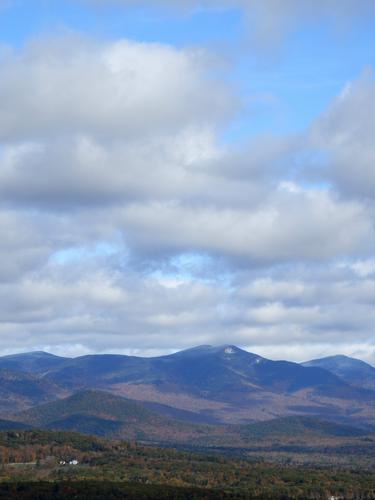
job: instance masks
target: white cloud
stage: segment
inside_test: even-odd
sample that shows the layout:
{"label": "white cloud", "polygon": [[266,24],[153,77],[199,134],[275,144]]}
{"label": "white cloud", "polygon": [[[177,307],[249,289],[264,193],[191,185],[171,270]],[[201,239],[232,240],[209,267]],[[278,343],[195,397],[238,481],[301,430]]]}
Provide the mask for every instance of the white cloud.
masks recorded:
{"label": "white cloud", "polygon": [[357,80],[349,83],[331,105],[311,127],[310,138],[312,146],[322,151],[325,158],[326,169],[318,172],[329,180],[345,195],[356,197],[361,200],[368,198],[374,201],[375,195],[375,172],[374,168],[375,154],[375,147],[373,139],[375,131],[375,79],[374,72],[368,68]]}
{"label": "white cloud", "polygon": [[[31,276],[11,285],[0,285],[0,333],[0,352],[9,348],[9,338],[6,334],[12,334],[14,349],[48,346],[50,350],[64,354],[72,354],[71,346],[78,346],[74,353],[123,351],[124,349],[148,352],[157,349],[159,353],[204,343],[235,343],[246,347],[251,351],[277,358],[284,357],[301,361],[319,355],[341,352],[352,355],[366,352],[366,359],[373,362],[372,351],[365,351],[371,343],[372,334],[367,328],[374,320],[375,282],[373,278],[359,279],[349,267],[339,266],[327,273],[324,281],[319,274],[309,268],[280,270],[279,275],[264,281],[260,272],[258,278],[240,272],[236,288],[229,288],[221,282],[202,283],[183,280],[172,288],[163,284],[161,280],[128,271],[117,272],[111,267],[98,267],[99,261],[93,257],[82,264],[49,265],[37,276]],[[295,293],[287,295],[283,290],[288,282]]]}
{"label": "white cloud", "polygon": [[[0,167],[0,352],[8,351],[10,337],[16,351],[43,346],[58,352],[124,351],[162,352],[204,343],[236,343],[275,357],[277,347],[287,343],[294,359],[306,359],[331,345],[344,352],[364,352],[373,335],[375,288],[372,258],[374,243],[371,171],[373,119],[371,114],[373,82],[367,77],[351,85],[310,129],[308,137],[256,138],[242,150],[221,145],[216,132],[236,106],[230,92],[208,74],[200,51],[177,50],[167,46],[126,42],[113,43],[58,39],[34,44],[4,59],[0,80],[1,134]],[[325,174],[332,187],[315,187],[295,178],[291,153],[307,143],[333,159]],[[364,187],[352,183],[354,159]]]}
{"label": "white cloud", "polygon": [[331,259],[341,255],[361,253],[370,254],[373,250],[375,241],[371,220],[360,204],[335,201],[326,191],[303,191],[299,193],[277,190],[270,193],[260,206],[240,209],[215,207],[208,208],[185,206],[178,203],[166,203],[134,204],[125,209],[122,216],[125,239],[140,252],[149,255],[181,253],[188,249],[255,264],[269,264],[286,261],[321,260]]}
{"label": "white cloud", "polygon": [[217,82],[209,78],[209,67],[215,63],[206,52],[198,49],[179,50],[166,45],[137,43],[125,40],[109,43],[98,43],[75,37],[63,37],[30,43],[26,49],[3,57],[0,84],[0,100],[2,107],[0,122],[0,140],[44,140],[49,137],[77,134],[87,135],[114,140],[125,140],[157,134],[170,133],[189,126],[202,127],[216,123],[230,111],[232,103],[224,88]]}

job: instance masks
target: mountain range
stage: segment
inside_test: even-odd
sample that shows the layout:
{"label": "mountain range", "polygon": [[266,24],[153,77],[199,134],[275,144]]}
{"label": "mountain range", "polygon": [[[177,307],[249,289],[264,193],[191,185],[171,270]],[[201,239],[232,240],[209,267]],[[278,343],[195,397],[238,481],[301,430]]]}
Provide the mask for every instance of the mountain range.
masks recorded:
{"label": "mountain range", "polygon": [[[74,416],[76,426],[89,425],[87,411],[84,419],[80,413],[65,415],[64,406],[74,394],[98,391],[120,397],[125,402],[140,405],[153,422],[143,426],[149,429],[154,425],[158,429],[170,426],[170,434],[177,434],[177,429],[166,424],[164,419],[178,423],[179,432],[190,434],[190,424],[245,424],[287,417],[311,417],[375,429],[375,368],[361,361],[341,356],[310,361],[302,364],[286,361],[273,361],[230,345],[220,346],[200,346],[170,355],[151,358],[119,355],[92,355],[73,358],[65,358],[42,352],[36,352],[0,357],[0,416],[5,420],[24,415],[24,421],[37,424],[39,419],[33,420],[32,414],[41,404],[45,415],[53,404],[56,412],[53,419],[43,424],[49,426],[58,421],[59,425],[69,427]],[[98,419],[102,419],[103,428],[112,430],[114,435],[126,426],[127,422],[109,417],[105,412],[91,412],[92,424],[97,429]],[[141,435],[144,429],[134,430]]]}

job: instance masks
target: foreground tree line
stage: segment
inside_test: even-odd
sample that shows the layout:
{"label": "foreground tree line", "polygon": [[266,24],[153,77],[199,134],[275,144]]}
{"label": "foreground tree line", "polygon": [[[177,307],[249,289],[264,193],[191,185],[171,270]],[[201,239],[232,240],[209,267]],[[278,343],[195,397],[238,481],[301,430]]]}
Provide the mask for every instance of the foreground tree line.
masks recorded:
{"label": "foreground tree line", "polygon": [[[333,465],[329,467],[312,467],[273,463],[225,455],[190,452],[146,446],[123,442],[112,442],[71,433],[36,431],[13,431],[0,434],[0,498],[35,499],[51,498],[55,499],[76,498],[83,499],[150,498],[218,498],[327,499],[332,497],[350,499],[375,499],[375,477],[374,470],[359,468],[344,468]],[[78,465],[60,464],[77,459]]]}

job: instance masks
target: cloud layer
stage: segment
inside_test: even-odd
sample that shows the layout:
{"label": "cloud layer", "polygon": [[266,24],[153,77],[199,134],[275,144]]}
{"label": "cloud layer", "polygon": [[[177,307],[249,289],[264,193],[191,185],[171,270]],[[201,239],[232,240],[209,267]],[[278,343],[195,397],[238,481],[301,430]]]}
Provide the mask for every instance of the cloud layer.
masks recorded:
{"label": "cloud layer", "polygon": [[[0,80],[0,298],[0,351],[40,348],[71,354],[99,351],[164,352],[197,344],[234,342],[265,355],[304,359],[323,353],[342,351],[375,360],[375,353],[371,349],[375,293],[373,178],[372,166],[374,122],[370,110],[375,87],[371,73],[352,81],[305,133],[295,136],[257,138],[242,147],[222,143],[220,132],[242,105],[214,74],[217,60],[205,51],[126,41],[96,42],[83,38],[46,38],[3,56]],[[296,167],[295,157],[302,155],[307,163]],[[296,2],[290,2],[289,9],[299,15]]]}

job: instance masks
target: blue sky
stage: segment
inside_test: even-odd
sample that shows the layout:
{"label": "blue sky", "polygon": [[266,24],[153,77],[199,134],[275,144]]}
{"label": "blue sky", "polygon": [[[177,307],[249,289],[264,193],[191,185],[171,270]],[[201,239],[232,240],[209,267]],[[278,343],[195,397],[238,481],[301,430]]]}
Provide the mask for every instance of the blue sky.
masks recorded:
{"label": "blue sky", "polygon": [[373,134],[375,129],[374,29],[375,9],[371,1],[335,0],[284,0],[175,1],[161,0],[150,1],[46,0],[0,0],[0,37],[2,48],[0,79],[0,227],[0,353],[39,349],[70,355],[94,352],[127,352],[149,354],[172,351],[193,345],[235,343],[265,356],[299,360],[342,352],[374,362],[375,233],[375,187]]}
{"label": "blue sky", "polygon": [[78,1],[24,0],[13,0],[8,7],[4,8],[0,16],[1,42],[19,49],[36,37],[72,31],[101,39],[113,40],[124,38],[145,42],[166,43],[177,47],[206,46],[228,61],[223,76],[231,81],[248,107],[247,113],[238,118],[228,134],[231,139],[246,139],[248,134],[270,131],[281,133],[298,130],[309,125],[313,118],[323,111],[330,101],[347,82],[357,77],[364,67],[374,64],[375,56],[373,50],[375,35],[372,28],[372,19],[363,19],[354,25],[332,30],[332,25],[321,19],[295,26],[277,45],[265,48],[255,46],[251,41],[245,25],[244,16],[240,8],[222,8],[210,9],[197,7],[183,10],[157,6],[126,6],[112,5],[92,7]]}

